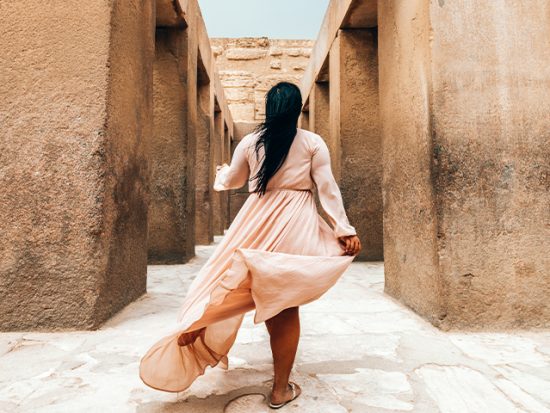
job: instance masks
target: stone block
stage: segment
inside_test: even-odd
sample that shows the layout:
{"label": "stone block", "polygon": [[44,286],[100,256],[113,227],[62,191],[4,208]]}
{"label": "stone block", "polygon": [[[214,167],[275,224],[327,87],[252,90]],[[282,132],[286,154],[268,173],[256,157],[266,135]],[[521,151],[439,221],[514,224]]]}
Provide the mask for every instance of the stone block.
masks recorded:
{"label": "stone block", "polygon": [[0,166],[0,233],[0,330],[93,329],[146,291],[148,178],[147,141],[152,131],[152,67],[154,44],[154,1],[131,2],[82,2],[74,0],[50,3],[36,14],[36,2],[22,1],[2,3],[0,17],[3,29],[1,71],[3,79],[0,85],[3,143]]}
{"label": "stone block", "polygon": [[224,50],[225,49],[221,46],[213,46],[211,47],[214,57],[218,57],[219,55],[223,54]]}
{"label": "stone block", "polygon": [[330,133],[328,145],[332,152],[336,173],[350,222],[356,229],[364,247],[357,258],[365,260],[377,261],[383,259],[383,236],[382,225],[383,217],[381,180],[382,166],[381,140],[379,124],[378,70],[376,33],[369,29],[356,29],[352,30],[340,30],[330,52],[329,72],[330,78]]}
{"label": "stone block", "polygon": [[548,1],[531,1],[527,9],[519,2],[496,3],[492,2],[378,2],[381,108],[384,166],[384,234],[386,291],[442,328],[495,329],[550,327],[550,257],[548,250],[550,151],[550,49],[546,46],[550,33],[550,22],[547,17]]}
{"label": "stone block", "polygon": [[265,92],[269,90],[272,86],[281,81],[290,81],[295,82],[299,79],[299,75],[292,75],[285,73],[270,73],[270,74],[259,76],[256,79],[255,87],[257,92]]}
{"label": "stone block", "polygon": [[[329,121],[330,117],[329,88],[329,83],[325,82],[319,83],[315,82],[309,98],[310,126],[312,131],[318,134],[328,141],[330,137],[330,126]],[[333,169],[336,169],[336,164],[333,164]],[[334,153],[336,148],[332,148]]]}
{"label": "stone block", "polygon": [[224,88],[253,88],[256,82],[252,73],[248,72],[241,71],[237,73],[223,73],[221,77],[221,82]]}
{"label": "stone block", "polygon": [[290,48],[286,50],[286,54],[289,56],[293,57],[297,57],[301,56],[301,50],[297,48]]}
{"label": "stone block", "polygon": [[154,107],[154,130],[150,145],[150,198],[148,220],[148,249],[149,263],[157,264],[182,263],[194,256],[193,207],[186,194],[193,189],[188,156],[189,152],[187,108],[187,84],[182,81],[186,76],[187,57],[186,52],[187,35],[185,30],[177,29],[157,29],[153,77],[154,81],[153,103]]}
{"label": "stone block", "polygon": [[228,49],[225,54],[225,57],[229,60],[253,60],[260,59],[266,56],[266,51],[261,49],[254,49],[238,48],[233,49]]}
{"label": "stone block", "polygon": [[233,118],[238,120],[245,119],[254,119],[255,107],[254,102],[240,103],[233,103],[229,102],[228,104],[232,114]]}
{"label": "stone block", "polygon": [[254,93],[253,88],[244,88],[230,87],[226,87],[224,90],[226,98],[228,102],[233,103],[241,101],[249,101],[253,99]]}
{"label": "stone block", "polygon": [[211,83],[206,82],[198,85],[197,98],[198,105],[197,110],[195,163],[195,242],[200,245],[209,245],[213,240],[213,215],[214,211],[212,206],[213,178],[211,165],[214,160],[213,156],[214,124],[213,118],[214,108],[213,92]]}

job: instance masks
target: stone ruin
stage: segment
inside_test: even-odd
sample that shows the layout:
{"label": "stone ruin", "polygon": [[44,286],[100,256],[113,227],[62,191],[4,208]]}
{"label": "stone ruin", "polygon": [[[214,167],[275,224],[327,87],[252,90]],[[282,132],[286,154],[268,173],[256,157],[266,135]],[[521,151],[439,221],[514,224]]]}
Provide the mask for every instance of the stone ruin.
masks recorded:
{"label": "stone ruin", "polygon": [[533,0],[528,8],[517,2],[331,0],[317,41],[257,39],[209,39],[196,0],[93,2],[55,1],[33,14],[36,5],[24,0],[1,4],[2,40],[0,107],[2,145],[0,168],[0,330],[94,329],[145,292],[147,263],[184,263],[194,255],[195,244],[208,244],[227,227],[247,192],[217,193],[211,189],[216,164],[229,161],[232,148],[262,117],[263,93],[280,79],[299,82],[304,98],[301,126],[322,135],[331,149],[333,171],[338,180],[350,218],[364,244],[361,260],[385,260],[385,291],[443,329],[497,329],[550,327],[550,64],[548,0]]}

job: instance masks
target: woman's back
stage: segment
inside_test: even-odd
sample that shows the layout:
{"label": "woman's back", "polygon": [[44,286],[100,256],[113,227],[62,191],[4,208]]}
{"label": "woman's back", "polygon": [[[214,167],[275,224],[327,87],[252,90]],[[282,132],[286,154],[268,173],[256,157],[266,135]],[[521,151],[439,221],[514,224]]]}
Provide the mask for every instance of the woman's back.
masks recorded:
{"label": "woman's back", "polygon": [[[269,180],[266,187],[267,192],[278,190],[313,190],[316,186],[321,205],[326,213],[337,237],[356,234],[355,229],[349,222],[344,207],[340,191],[332,173],[329,150],[323,139],[317,134],[302,129],[298,129],[291,146],[286,159],[281,167]],[[240,188],[248,181],[249,185],[249,192],[254,192],[256,180],[249,181],[256,173],[260,167],[263,159],[263,151],[261,147],[256,157],[255,144],[258,134],[254,132],[245,136],[236,147],[230,165],[225,164],[218,169],[215,180],[214,187],[216,191]]]}
{"label": "woman's back", "polygon": [[[311,175],[313,155],[322,142],[322,138],[318,135],[312,132],[298,128],[286,159],[278,171],[272,176],[267,185],[266,190],[283,189],[293,189],[312,190],[315,186],[314,182]],[[260,149],[257,157],[255,150],[255,143],[258,138],[258,134],[254,132],[242,138],[246,149],[246,155],[250,170],[250,176],[252,177],[256,175],[260,168],[263,157],[263,148]],[[256,184],[256,180],[249,181],[249,191],[253,192]]]}

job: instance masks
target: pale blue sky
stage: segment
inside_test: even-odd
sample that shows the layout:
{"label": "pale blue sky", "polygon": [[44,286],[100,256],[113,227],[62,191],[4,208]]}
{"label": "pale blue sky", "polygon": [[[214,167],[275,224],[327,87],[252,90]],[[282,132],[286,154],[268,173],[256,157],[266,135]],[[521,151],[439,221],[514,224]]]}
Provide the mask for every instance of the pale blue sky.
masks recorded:
{"label": "pale blue sky", "polygon": [[328,4],[329,0],[199,0],[202,14],[206,24],[209,37],[260,37],[265,36],[276,39],[315,39],[317,35]]}

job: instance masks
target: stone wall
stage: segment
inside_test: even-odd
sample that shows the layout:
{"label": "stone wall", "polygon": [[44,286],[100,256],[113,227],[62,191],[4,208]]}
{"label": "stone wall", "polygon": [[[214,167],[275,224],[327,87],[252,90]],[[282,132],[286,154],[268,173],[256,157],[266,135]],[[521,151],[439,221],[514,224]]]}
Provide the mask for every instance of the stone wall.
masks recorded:
{"label": "stone wall", "polygon": [[221,38],[211,39],[214,54],[230,110],[235,121],[258,121],[264,118],[265,100],[265,95],[269,88],[279,81],[288,81],[299,84],[311,52],[313,41],[307,40],[283,40],[264,38],[241,38],[237,39]]}

